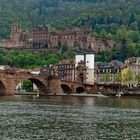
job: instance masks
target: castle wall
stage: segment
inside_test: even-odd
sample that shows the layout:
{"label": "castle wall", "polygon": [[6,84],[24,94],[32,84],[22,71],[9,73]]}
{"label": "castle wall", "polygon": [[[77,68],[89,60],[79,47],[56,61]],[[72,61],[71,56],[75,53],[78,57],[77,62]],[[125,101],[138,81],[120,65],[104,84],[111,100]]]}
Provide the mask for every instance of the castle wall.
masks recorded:
{"label": "castle wall", "polygon": [[61,44],[65,44],[66,43],[70,48],[74,46],[75,39],[74,35],[64,35],[60,37],[60,40]]}
{"label": "castle wall", "polygon": [[17,42],[9,40],[3,40],[5,41],[0,41],[0,47],[7,48],[20,48],[18,47],[23,48],[25,47],[25,42],[21,41],[15,41]]}
{"label": "castle wall", "polygon": [[53,48],[57,46],[58,46],[60,39],[59,41],[59,36],[57,35],[51,35],[49,38],[50,43],[50,47]]}

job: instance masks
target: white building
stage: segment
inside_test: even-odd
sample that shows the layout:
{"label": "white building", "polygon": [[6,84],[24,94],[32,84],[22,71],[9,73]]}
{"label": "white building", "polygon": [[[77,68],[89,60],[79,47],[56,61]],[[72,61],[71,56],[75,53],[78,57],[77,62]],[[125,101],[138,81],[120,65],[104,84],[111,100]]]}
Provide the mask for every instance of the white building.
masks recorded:
{"label": "white building", "polygon": [[39,69],[35,69],[31,71],[31,74],[35,75],[39,75],[40,73],[40,67]]}
{"label": "white building", "polygon": [[87,71],[85,72],[87,72],[86,75],[86,83],[90,83],[93,84],[94,82],[94,54],[86,54],[86,60],[85,58]]}
{"label": "white building", "polygon": [[88,53],[86,54],[77,54],[75,59],[76,59],[75,67],[77,67],[77,66],[80,61],[84,61],[86,66],[86,83],[90,84],[94,84],[94,54],[92,53]]}
{"label": "white building", "polygon": [[77,67],[77,66],[80,61],[84,61],[84,54],[77,54],[75,59],[76,59],[75,63],[75,67]]}

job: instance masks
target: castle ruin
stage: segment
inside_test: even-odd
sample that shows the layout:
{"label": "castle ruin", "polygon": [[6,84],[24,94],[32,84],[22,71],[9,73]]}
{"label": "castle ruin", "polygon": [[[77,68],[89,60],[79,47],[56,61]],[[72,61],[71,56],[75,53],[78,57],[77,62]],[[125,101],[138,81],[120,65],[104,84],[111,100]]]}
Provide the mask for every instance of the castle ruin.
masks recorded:
{"label": "castle ruin", "polygon": [[95,53],[102,52],[106,50],[109,50],[113,48],[115,43],[114,42],[110,40],[98,39],[96,38],[91,36],[91,30],[89,29],[71,28],[73,29],[67,28],[56,31],[52,30],[50,27],[44,26],[39,26],[25,32],[22,32],[21,29],[20,25],[17,23],[13,23],[11,26],[11,31],[10,38],[6,40],[4,39],[0,41],[0,47],[7,48],[14,48],[25,49],[27,48],[31,49],[44,48],[55,48],[60,44],[62,45],[67,44],[69,48],[77,47],[86,48],[90,47]]}

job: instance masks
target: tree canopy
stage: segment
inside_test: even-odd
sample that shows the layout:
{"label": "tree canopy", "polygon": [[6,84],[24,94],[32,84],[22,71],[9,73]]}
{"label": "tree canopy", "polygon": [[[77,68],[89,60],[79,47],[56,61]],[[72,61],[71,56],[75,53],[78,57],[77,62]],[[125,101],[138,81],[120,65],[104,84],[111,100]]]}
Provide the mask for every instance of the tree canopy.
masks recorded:
{"label": "tree canopy", "polygon": [[[39,52],[34,53],[34,52],[25,51],[15,50],[8,51],[4,49],[0,49],[0,65],[7,65],[15,67],[24,68],[33,68],[42,66],[51,64],[55,64],[59,62],[60,60],[68,58],[71,59],[75,57],[75,52],[73,50],[64,52],[59,52],[59,50],[54,52],[50,52],[46,50],[43,51],[39,53]],[[63,49],[63,46],[62,47]],[[61,50],[61,47],[60,48]]]}

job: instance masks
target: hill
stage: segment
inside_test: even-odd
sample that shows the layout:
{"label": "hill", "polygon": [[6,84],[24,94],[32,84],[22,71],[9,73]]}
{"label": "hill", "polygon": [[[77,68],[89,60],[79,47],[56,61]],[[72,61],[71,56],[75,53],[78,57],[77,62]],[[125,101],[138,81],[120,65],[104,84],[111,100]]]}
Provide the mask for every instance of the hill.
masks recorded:
{"label": "hill", "polygon": [[134,26],[140,26],[140,2],[136,0],[81,0],[23,0],[25,1],[17,0],[0,0],[0,38],[7,37],[9,30],[10,24],[17,20],[22,24],[22,26],[23,30],[29,28],[38,24],[50,24],[56,28],[59,28],[67,26],[93,26],[94,31],[98,34],[100,32],[104,33],[105,32],[112,34],[115,34],[116,30],[122,25],[127,26],[134,22]]}
{"label": "hill", "polygon": [[[97,60],[101,60],[108,61],[111,59],[117,59],[124,60],[124,58],[132,56],[140,56],[140,1],[136,0],[21,0],[0,0],[0,38],[9,38],[10,26],[13,22],[18,21],[22,26],[22,30],[28,29],[39,24],[50,24],[56,29],[67,27],[71,27],[75,26],[82,27],[92,27],[93,35],[99,38],[103,38],[123,41],[125,45],[123,48],[116,46],[112,54],[108,54],[108,52],[105,52],[104,55],[97,57]],[[128,51],[126,53],[125,49]],[[121,51],[124,50],[124,52]],[[107,60],[106,58],[107,55]]]}

